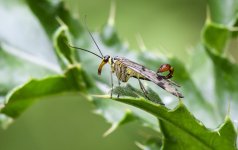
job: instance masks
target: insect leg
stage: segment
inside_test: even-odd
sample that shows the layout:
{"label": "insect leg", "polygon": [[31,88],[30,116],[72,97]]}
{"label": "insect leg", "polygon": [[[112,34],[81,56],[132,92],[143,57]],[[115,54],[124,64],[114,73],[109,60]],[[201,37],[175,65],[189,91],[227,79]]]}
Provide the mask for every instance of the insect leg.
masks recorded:
{"label": "insect leg", "polygon": [[142,83],[138,77],[139,84],[141,89],[143,93],[147,99],[150,99],[147,94],[148,94],[148,93]]}
{"label": "insect leg", "polygon": [[[118,84],[119,88],[121,83],[119,79],[118,80]],[[119,98],[119,94],[118,92],[117,98]]]}
{"label": "insect leg", "polygon": [[111,84],[112,90],[111,88],[110,98],[112,98],[113,88],[113,80],[112,71],[110,72],[111,80]]}

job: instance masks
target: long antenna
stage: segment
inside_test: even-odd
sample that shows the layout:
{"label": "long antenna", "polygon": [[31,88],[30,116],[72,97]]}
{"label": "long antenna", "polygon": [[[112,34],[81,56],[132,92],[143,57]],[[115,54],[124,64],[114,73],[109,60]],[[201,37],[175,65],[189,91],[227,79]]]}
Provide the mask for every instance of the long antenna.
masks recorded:
{"label": "long antenna", "polygon": [[92,52],[86,49],[81,48],[73,46],[72,46],[68,43],[66,42],[67,45],[72,48],[82,50],[90,53],[93,54],[98,57],[102,59],[104,58],[100,56],[95,53]]}
{"label": "long antenna", "polygon": [[103,55],[101,51],[94,38],[89,30],[87,25],[86,22],[86,14],[85,16],[85,20],[84,20],[86,28],[89,34],[93,41],[100,53],[103,58]]}

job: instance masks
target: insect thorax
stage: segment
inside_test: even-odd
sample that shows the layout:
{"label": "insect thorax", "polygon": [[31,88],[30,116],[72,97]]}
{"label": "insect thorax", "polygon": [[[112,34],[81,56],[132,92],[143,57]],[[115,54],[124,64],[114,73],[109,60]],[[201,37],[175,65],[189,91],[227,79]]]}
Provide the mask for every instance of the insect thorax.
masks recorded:
{"label": "insect thorax", "polygon": [[145,77],[139,73],[130,68],[126,65],[121,62],[120,60],[115,60],[114,58],[114,63],[111,64],[111,68],[113,73],[115,72],[116,75],[119,80],[123,82],[127,82],[131,76],[132,77],[141,79],[145,79]]}

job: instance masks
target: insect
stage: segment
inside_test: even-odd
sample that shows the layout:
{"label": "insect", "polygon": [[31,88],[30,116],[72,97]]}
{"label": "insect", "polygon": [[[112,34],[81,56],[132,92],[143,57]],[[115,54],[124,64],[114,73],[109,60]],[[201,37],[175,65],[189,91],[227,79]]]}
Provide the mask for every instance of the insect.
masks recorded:
{"label": "insect", "polygon": [[[148,93],[142,83],[141,80],[145,80],[150,81],[161,87],[163,89],[179,98],[183,98],[183,95],[178,91],[176,87],[180,87],[180,86],[169,79],[173,77],[174,68],[170,65],[166,64],[161,65],[159,69],[155,72],[149,69],[142,65],[132,61],[126,58],[115,56],[117,57],[112,57],[108,55],[103,55],[99,47],[91,33],[87,27],[88,32],[90,36],[100,53],[100,55],[97,54],[89,50],[82,48],[76,47],[69,45],[69,47],[76,49],[82,50],[90,53],[98,57],[103,60],[102,61],[98,68],[98,75],[101,75],[102,69],[104,65],[108,63],[111,67],[111,82],[112,88],[110,97],[112,98],[113,82],[112,74],[115,73],[118,80],[118,83],[120,87],[120,82],[126,82],[131,78],[136,78],[138,81],[141,89],[145,96],[149,99],[148,94]],[[161,75],[161,73],[166,72],[168,71],[170,72],[166,75]]]}

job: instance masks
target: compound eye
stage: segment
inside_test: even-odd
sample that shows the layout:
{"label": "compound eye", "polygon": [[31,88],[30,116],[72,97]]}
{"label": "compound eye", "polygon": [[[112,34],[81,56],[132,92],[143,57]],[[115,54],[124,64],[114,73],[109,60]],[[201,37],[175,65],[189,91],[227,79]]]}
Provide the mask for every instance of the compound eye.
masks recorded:
{"label": "compound eye", "polygon": [[107,62],[108,62],[108,61],[110,57],[111,56],[108,55],[104,56],[104,61]]}

